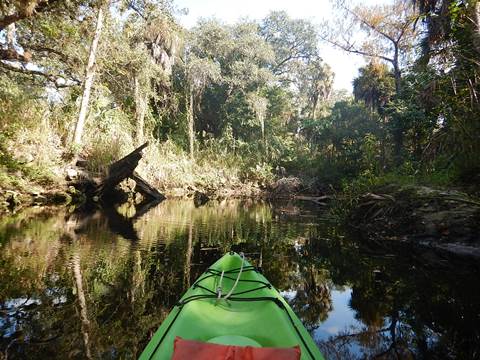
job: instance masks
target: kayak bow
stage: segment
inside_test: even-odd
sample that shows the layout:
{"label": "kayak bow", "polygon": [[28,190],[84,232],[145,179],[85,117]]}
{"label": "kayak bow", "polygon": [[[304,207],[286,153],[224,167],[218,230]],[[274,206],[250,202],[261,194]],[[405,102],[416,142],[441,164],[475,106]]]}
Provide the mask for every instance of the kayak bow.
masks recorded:
{"label": "kayak bow", "polygon": [[301,360],[322,360],[323,358],[315,343],[301,322],[280,294],[258,270],[237,253],[230,252],[218,260],[204,273],[199,278],[183,296],[158,329],[140,356],[140,360],[166,360],[172,357],[174,340],[176,336],[187,339],[227,345],[266,347],[291,347],[299,345],[301,349]]}

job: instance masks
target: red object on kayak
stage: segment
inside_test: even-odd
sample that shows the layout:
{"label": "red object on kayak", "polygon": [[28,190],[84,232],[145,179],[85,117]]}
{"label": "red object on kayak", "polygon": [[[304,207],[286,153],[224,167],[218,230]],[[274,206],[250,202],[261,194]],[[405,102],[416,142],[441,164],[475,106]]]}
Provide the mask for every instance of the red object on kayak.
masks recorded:
{"label": "red object on kayak", "polygon": [[171,360],[269,360],[273,359],[278,360],[300,360],[301,351],[299,346],[288,348],[262,348],[247,346],[223,345],[183,339],[177,336],[174,341],[174,352]]}

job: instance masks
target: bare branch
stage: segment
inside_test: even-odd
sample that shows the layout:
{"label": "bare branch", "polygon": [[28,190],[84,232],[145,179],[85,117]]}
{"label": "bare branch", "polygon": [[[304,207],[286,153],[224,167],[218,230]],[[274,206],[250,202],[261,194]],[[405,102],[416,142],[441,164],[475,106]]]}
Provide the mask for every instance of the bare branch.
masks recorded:
{"label": "bare branch", "polygon": [[354,44],[342,44],[338,42],[336,42],[326,37],[321,37],[323,40],[340,49],[348,52],[358,54],[364,56],[375,58],[379,58],[389,62],[393,64],[394,63],[394,59],[386,56],[374,53],[370,53],[365,51],[354,48]]}
{"label": "bare branch", "polygon": [[404,23],[403,27],[401,29],[400,33],[397,38],[397,43],[400,42],[401,39],[407,30],[411,25],[414,30],[416,25],[416,24],[420,16],[416,15],[418,16],[413,17],[408,21]]}
{"label": "bare branch", "polygon": [[[81,82],[77,79],[73,78],[66,80],[63,76],[51,74],[41,71],[42,70],[29,69],[24,66],[18,67],[7,63],[0,60],[0,67],[8,71],[19,73],[26,75],[39,76],[44,78],[51,83],[57,88],[65,88],[79,85]],[[59,81],[63,79],[63,83]],[[71,83],[67,82],[70,81]]]}
{"label": "bare branch", "polygon": [[[62,62],[69,65],[73,67],[77,66],[78,62],[78,59],[72,58],[61,51],[45,46],[41,45],[29,44],[25,44],[19,41],[19,45],[29,53],[30,51],[34,52],[34,58],[36,59],[39,57],[48,57],[52,55],[56,55]],[[10,59],[5,59],[0,56],[0,60],[8,60]],[[17,59],[23,62],[29,62],[26,60]]]}
{"label": "bare branch", "polygon": [[131,9],[141,17],[142,19],[146,21],[147,19],[147,18],[142,12],[134,3],[134,1],[129,1],[128,6]]}
{"label": "bare branch", "polygon": [[392,37],[386,33],[382,31],[372,24],[365,19],[361,17],[356,13],[352,10],[345,6],[343,6],[344,10],[351,14],[355,19],[366,26],[384,37],[394,43],[396,43],[396,40]]}

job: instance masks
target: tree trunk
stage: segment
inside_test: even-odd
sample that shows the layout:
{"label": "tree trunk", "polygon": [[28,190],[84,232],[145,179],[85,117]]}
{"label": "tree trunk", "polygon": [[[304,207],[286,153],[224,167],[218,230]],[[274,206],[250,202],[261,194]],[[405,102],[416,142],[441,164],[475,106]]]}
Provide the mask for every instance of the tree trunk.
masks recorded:
{"label": "tree trunk", "polygon": [[265,144],[265,123],[264,118],[261,114],[259,121],[260,119],[261,130],[261,134],[263,143]]}
{"label": "tree trunk", "polygon": [[402,155],[403,145],[404,135],[403,128],[402,124],[398,121],[397,122],[396,127],[394,131],[393,130],[394,148],[394,157],[395,165],[397,166],[401,165],[402,161]]}
{"label": "tree trunk", "polygon": [[414,128],[413,145],[414,150],[413,152],[414,158],[416,161],[420,161],[422,157],[423,148],[422,145],[422,131],[419,125],[419,124],[416,123]]}
{"label": "tree trunk", "polygon": [[474,26],[473,39],[473,44],[478,55],[479,53],[480,55],[480,1],[477,1],[473,7],[472,11],[473,13],[471,17]]}
{"label": "tree trunk", "polygon": [[137,147],[144,143],[144,121],[147,105],[147,101],[146,97],[142,92],[139,76],[135,74],[134,81],[135,110],[136,126],[135,134],[136,136],[136,141]]}
{"label": "tree trunk", "polygon": [[83,287],[83,280],[80,263],[80,252],[78,251],[72,258],[73,272],[75,280],[76,290],[80,309],[81,323],[82,323],[81,328],[85,350],[85,355],[88,359],[92,359],[89,338],[89,331],[90,323],[88,317],[87,307],[85,295]]}
{"label": "tree trunk", "polygon": [[188,100],[187,115],[188,125],[189,145],[189,149],[190,157],[193,161],[194,157],[194,139],[195,141],[194,134],[194,111],[193,100],[194,102],[193,92],[191,88],[189,89]]}
{"label": "tree trunk", "polygon": [[[145,275],[145,271],[142,267],[142,254],[138,249],[132,253],[133,259],[132,283],[130,301],[131,301],[132,309],[135,305],[135,302],[137,298],[142,298],[144,296],[145,280],[146,276]],[[137,297],[137,293],[139,296]]]}
{"label": "tree trunk", "polygon": [[[393,131],[394,149],[394,161],[397,166],[401,164],[402,160],[402,155],[404,135],[404,127],[402,122],[399,118],[395,120],[396,125]],[[401,72],[399,64],[399,53],[398,44],[394,43],[394,54],[393,63],[395,83],[395,90],[397,99],[400,95],[401,91]]]}
{"label": "tree trunk", "polygon": [[313,98],[313,104],[312,106],[311,117],[313,121],[316,117],[316,112],[318,104],[319,97],[316,93]]}
{"label": "tree trunk", "polygon": [[84,126],[86,118],[88,111],[88,106],[91,89],[93,82],[95,71],[95,65],[96,55],[98,44],[100,37],[103,24],[104,15],[103,14],[103,9],[104,8],[100,7],[98,12],[97,19],[96,28],[93,40],[90,49],[87,67],[86,68],[82,99],[81,100],[80,110],[75,129],[74,138],[74,144],[80,145]]}
{"label": "tree trunk", "polygon": [[395,92],[397,97],[401,96],[400,95],[401,89],[401,71],[398,62],[398,54],[396,54],[396,59],[393,64],[394,65],[394,69],[395,87]]}
{"label": "tree trunk", "polygon": [[7,26],[6,40],[7,42],[7,48],[10,49],[14,49],[15,45],[15,32],[16,30],[15,23],[13,23]]}
{"label": "tree trunk", "polygon": [[388,118],[384,117],[383,124],[381,124],[381,140],[380,138],[381,144],[381,168],[380,173],[383,174],[387,166],[386,157],[386,146],[387,136],[386,132],[385,127],[387,123],[387,119]]}
{"label": "tree trunk", "polygon": [[190,221],[188,235],[187,243],[186,256],[184,268],[184,288],[185,290],[189,288],[190,286],[191,259],[193,251],[193,217],[190,217]]}

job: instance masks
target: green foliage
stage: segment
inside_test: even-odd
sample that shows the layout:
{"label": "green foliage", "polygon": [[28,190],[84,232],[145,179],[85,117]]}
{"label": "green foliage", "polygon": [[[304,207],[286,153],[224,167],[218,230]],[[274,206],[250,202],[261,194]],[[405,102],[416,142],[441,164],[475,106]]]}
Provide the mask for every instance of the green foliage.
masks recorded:
{"label": "green foliage", "polygon": [[423,40],[422,55],[419,59],[418,63],[421,68],[420,74],[429,74],[428,92],[422,102],[428,112],[442,122],[438,125],[439,131],[431,137],[431,141],[428,147],[428,160],[438,163],[435,159],[450,158],[446,165],[453,169],[461,180],[473,184],[478,181],[478,176],[480,169],[480,144],[476,135],[480,130],[478,119],[479,113],[479,100],[477,96],[479,85],[477,73],[479,69],[478,59],[480,52],[478,33],[479,29],[478,18],[478,1],[462,1],[439,0],[430,2],[420,1],[416,4],[425,19],[427,33]]}
{"label": "green foliage", "polygon": [[272,184],[274,180],[273,169],[271,165],[266,163],[256,164],[254,167],[247,168],[242,174],[242,180],[250,181],[259,184],[260,187],[265,188],[271,184]]}
{"label": "green foliage", "polygon": [[105,172],[108,165],[125,155],[134,149],[134,144],[132,136],[133,132],[133,127],[125,113],[116,108],[110,108],[108,99],[99,94],[96,101],[91,107],[93,113],[86,124],[90,124],[86,130],[86,140],[83,151],[87,161],[88,170],[99,173]]}
{"label": "green foliage", "polygon": [[366,66],[359,69],[359,76],[353,80],[353,93],[356,100],[362,101],[372,110],[382,111],[384,107],[393,97],[395,91],[394,76],[385,64],[373,61]]}
{"label": "green foliage", "polygon": [[60,160],[59,144],[60,140],[54,126],[49,122],[48,117],[50,110],[42,100],[38,98],[38,92],[28,84],[18,84],[4,76],[0,74],[0,187],[7,188],[24,188],[25,180],[45,184],[52,183],[56,179],[51,170]]}
{"label": "green foliage", "polygon": [[381,159],[381,145],[378,140],[381,133],[380,117],[366,108],[362,104],[346,101],[335,103],[329,115],[318,120],[305,123],[305,131],[317,153],[318,160],[317,165],[318,177],[328,183],[338,184],[342,178],[352,178],[359,175],[363,171],[367,170],[378,169]]}
{"label": "green foliage", "polygon": [[[316,29],[310,21],[290,18],[284,11],[274,11],[261,20],[242,20],[234,24],[225,24],[215,19],[200,20],[191,30],[182,29],[175,20],[175,8],[170,1],[141,0],[133,2],[111,3],[107,11],[96,60],[96,71],[83,145],[77,149],[70,146],[81,94],[81,88],[98,8],[98,2],[68,1],[62,11],[55,7],[17,21],[14,36],[21,52],[17,54],[19,69],[11,69],[5,59],[0,59],[0,158],[5,180],[18,170],[27,178],[45,182],[50,178],[49,171],[59,174],[74,154],[85,157],[92,172],[103,172],[108,164],[130,151],[142,141],[149,140],[154,145],[146,156],[145,175],[163,188],[209,186],[224,187],[244,181],[264,186],[273,181],[275,169],[338,186],[344,181],[365,177],[379,178],[391,173],[444,183],[456,180],[474,182],[480,170],[478,133],[477,64],[472,59],[478,58],[475,24],[471,20],[473,7],[448,1],[450,13],[435,14],[436,8],[423,8],[427,21],[432,21],[436,14],[450,21],[444,38],[429,37],[431,53],[427,62],[423,57],[413,61],[416,31],[407,27],[400,39],[398,64],[392,59],[388,40],[376,28],[392,36],[415,20],[411,10],[399,2],[394,5],[352,9],[345,20],[363,31],[372,23],[359,52],[383,54],[361,68],[353,84],[355,101],[346,94],[332,91],[334,74],[321,58]],[[1,49],[9,47],[5,36],[0,36]],[[191,142],[193,146],[195,162],[188,157]],[[9,3],[7,10],[15,11],[20,4]],[[390,68],[381,61],[398,66]]]}
{"label": "green foliage", "polygon": [[290,76],[294,75],[297,62],[315,58],[318,54],[317,34],[312,23],[303,19],[291,19],[285,11],[272,11],[262,22],[260,28],[261,35],[271,46],[275,54],[274,69],[274,73],[280,75],[285,80],[291,80]]}
{"label": "green foliage", "polygon": [[[1,78],[10,94],[0,98],[10,102],[0,109],[1,118],[5,120],[5,132],[13,142],[35,129],[33,134],[39,138],[53,138],[42,142],[43,149],[38,154],[50,154],[40,163],[53,168],[76,155],[86,158],[89,170],[95,173],[104,172],[108,164],[132,150],[142,136],[156,144],[146,156],[145,175],[163,188],[185,187],[223,187],[244,182],[265,186],[274,180],[274,169],[279,165],[299,174],[314,161],[308,146],[298,133],[302,119],[308,114],[318,110],[330,95],[333,75],[319,57],[315,27],[304,19],[291,19],[285,12],[273,12],[261,21],[244,20],[232,25],[226,25],[214,19],[202,20],[189,32],[175,22],[171,3],[146,0],[112,5],[107,11],[96,59],[96,72],[82,147],[72,148],[70,144],[81,92],[77,84],[81,83],[96,17],[98,4],[72,2],[64,14],[50,12],[18,24],[16,37],[35,51],[36,67],[50,71],[53,77],[33,76],[34,80],[20,85],[26,75],[10,72]],[[193,114],[196,162],[189,160],[184,152],[188,149],[190,127],[189,118],[190,104]],[[45,98],[45,85],[69,85],[65,88],[49,89]],[[50,49],[42,56],[38,56],[40,42]],[[31,25],[37,30],[32,37],[24,31]],[[20,151],[32,154],[32,146]],[[49,127],[48,131],[41,127],[42,122]],[[57,72],[65,75],[60,81]],[[31,143],[27,136],[22,142]],[[55,146],[55,151],[45,146]]]}

